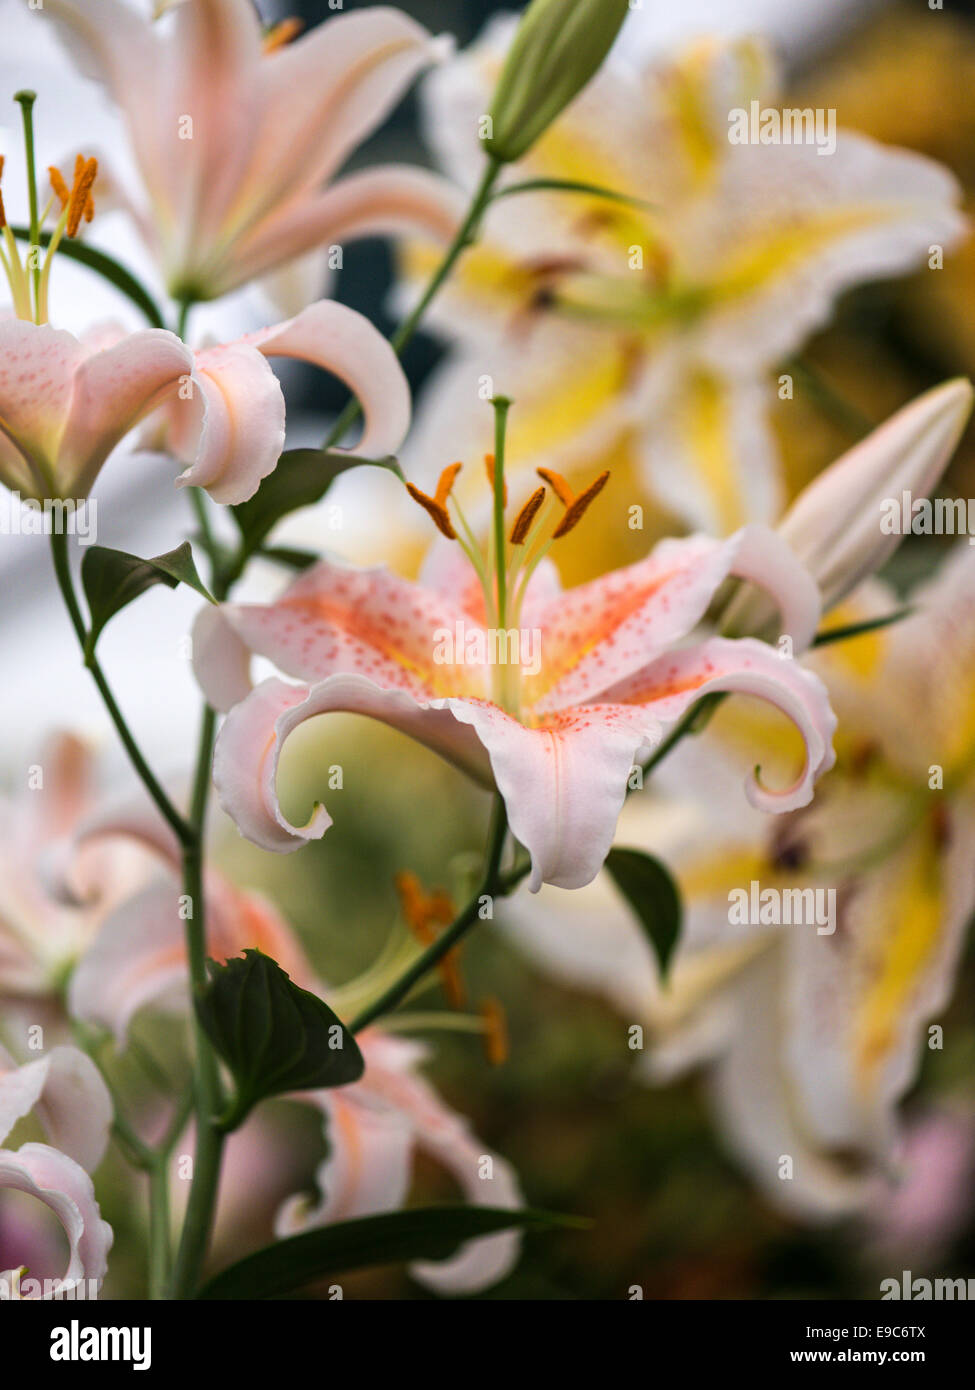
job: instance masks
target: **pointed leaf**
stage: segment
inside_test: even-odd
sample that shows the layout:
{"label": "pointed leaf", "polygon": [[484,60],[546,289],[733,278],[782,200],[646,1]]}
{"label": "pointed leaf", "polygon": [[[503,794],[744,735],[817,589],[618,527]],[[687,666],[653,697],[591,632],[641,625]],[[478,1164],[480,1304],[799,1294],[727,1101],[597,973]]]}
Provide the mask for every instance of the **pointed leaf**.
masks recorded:
{"label": "pointed leaf", "polygon": [[273,959],[252,948],[225,963],[207,962],[211,980],[196,1006],[200,1022],[234,1077],[238,1093],[222,1126],[234,1129],[257,1102],[275,1094],[339,1086],[361,1079],[365,1063],[353,1036],[323,1000],[297,986]]}
{"label": "pointed leaf", "polygon": [[678,942],[682,926],[683,910],[678,887],[666,866],[655,857],[638,850],[613,848],[607,857],[606,868],[638,918],[656,954],[662,978],[666,977],[671,957]]}
{"label": "pointed leaf", "polygon": [[584,1227],[587,1223],[576,1218],[527,1209],[500,1209],[478,1206],[449,1205],[394,1212],[330,1225],[276,1242],[220,1272],[204,1286],[197,1297],[207,1300],[264,1299],[285,1296],[315,1280],[371,1266],[409,1261],[448,1258],[464,1241],[512,1228]]}
{"label": "pointed leaf", "polygon": [[112,617],[150,588],[161,583],[173,589],[180,583],[189,586],[210,602],[214,601],[198,575],[189,541],[185,542],[172,551],[147,559],[122,551],[94,545],[86,551],[81,566],[81,578],[90,614],[90,630],[85,654],[90,656],[104,627]]}

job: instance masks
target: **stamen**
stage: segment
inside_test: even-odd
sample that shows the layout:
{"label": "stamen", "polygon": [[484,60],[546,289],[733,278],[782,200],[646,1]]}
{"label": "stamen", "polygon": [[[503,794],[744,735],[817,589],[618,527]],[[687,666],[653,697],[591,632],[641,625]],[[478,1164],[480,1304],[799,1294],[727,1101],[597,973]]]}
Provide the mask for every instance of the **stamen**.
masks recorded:
{"label": "stamen", "polygon": [[409,494],[418,504],[426,510],[439,530],[447,539],[456,540],[457,536],[447,511],[443,505],[420,490],[414,484],[407,482],[406,486]]}
{"label": "stamen", "polygon": [[[2,191],[0,191],[0,229],[7,227],[7,222],[3,200]],[[2,179],[5,157],[0,153],[0,181]]]}
{"label": "stamen", "polygon": [[566,508],[571,507],[575,499],[574,494],[566,479],[560,474],[546,468],[537,468],[537,473],[543,480],[551,486],[556,495]]}
{"label": "stamen", "polygon": [[439,478],[435,494],[435,499],[441,506],[445,506],[453,487],[454,482],[463,465],[459,462],[455,462],[444,469]]}
{"label": "stamen", "polygon": [[[421,944],[430,946],[436,939],[435,926],[447,927],[452,923],[456,914],[454,905],[448,895],[441,890],[425,893],[416,875],[410,871],[402,871],[396,875],[395,882],[403,914],[408,926]],[[437,967],[448,1004],[454,1008],[464,1007],[465,992],[458,962],[458,948],[454,947],[440,960]]]}
{"label": "stamen", "polygon": [[577,497],[568,508],[560,524],[553,533],[553,539],[559,539],[568,534],[579,522],[596,496],[602,491],[608,481],[610,475],[609,471],[605,471],[592,483],[588,489]]}
{"label": "stamen", "polygon": [[51,186],[61,205],[62,211],[66,208],[70,199],[70,191],[63,178],[59,169],[55,166],[48,166],[48,172]]}
{"label": "stamen", "polygon": [[409,495],[422,507],[426,510],[440,531],[447,539],[456,540],[457,536],[448,512],[446,504],[455,480],[462,467],[461,463],[457,462],[450,465],[442,471],[433,498],[408,481],[406,485]]}
{"label": "stamen", "polygon": [[276,51],[291,42],[305,27],[304,21],[296,17],[290,17],[284,19],[272,27],[264,34],[262,46],[265,55]]}
{"label": "stamen", "polygon": [[97,161],[93,156],[85,162],[80,154],[76,161],[74,183],[69,200],[66,232],[69,237],[74,237],[77,233],[82,217],[86,215],[92,187],[98,171]]}
{"label": "stamen", "polygon": [[505,1011],[498,999],[490,998],[482,1002],[479,1012],[484,1024],[484,1044],[486,1057],[491,1066],[500,1066],[509,1058],[509,1045]]}
{"label": "stamen", "polygon": [[529,498],[522,508],[514,524],[509,538],[512,545],[522,545],[526,539],[537,514],[547,496],[545,487],[539,487]]}

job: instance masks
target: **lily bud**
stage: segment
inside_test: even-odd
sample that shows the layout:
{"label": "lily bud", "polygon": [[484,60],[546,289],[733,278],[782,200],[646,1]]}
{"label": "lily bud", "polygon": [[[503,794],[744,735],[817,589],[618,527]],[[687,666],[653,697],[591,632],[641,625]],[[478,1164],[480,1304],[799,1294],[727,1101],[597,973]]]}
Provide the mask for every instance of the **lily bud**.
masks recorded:
{"label": "lily bud", "polygon": [[[882,525],[893,498],[899,506],[904,492],[915,498],[925,497],[935,489],[957,446],[969,418],[975,394],[969,380],[957,377],[927,392],[899,411],[836,461],[802,491],[776,530],[814,577],[822,594],[824,611],[835,606],[864,579],[878,570],[904,539],[901,530]],[[753,590],[748,590],[731,605],[724,625],[725,631],[761,633],[770,615],[766,602]]]}
{"label": "lily bud", "polygon": [[507,164],[521,157],[593,77],[615,41],[629,10],[628,0],[533,0],[519,25],[495,93],[491,114],[492,135],[484,142],[491,156]]}

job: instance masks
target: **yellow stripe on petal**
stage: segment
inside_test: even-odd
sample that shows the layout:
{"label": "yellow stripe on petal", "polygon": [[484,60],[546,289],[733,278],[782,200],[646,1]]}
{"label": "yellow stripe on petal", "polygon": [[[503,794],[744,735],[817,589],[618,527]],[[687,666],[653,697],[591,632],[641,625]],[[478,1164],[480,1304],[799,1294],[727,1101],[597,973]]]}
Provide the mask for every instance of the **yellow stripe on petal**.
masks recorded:
{"label": "yellow stripe on petal", "polygon": [[710,293],[717,304],[746,297],[785,276],[798,265],[813,258],[825,248],[856,232],[885,222],[888,216],[884,208],[848,208],[817,216],[808,222],[784,229],[777,228],[745,245],[726,261],[710,283]]}
{"label": "yellow stripe on petal", "polygon": [[901,858],[885,865],[885,898],[890,910],[874,914],[871,926],[870,956],[863,962],[870,975],[855,1028],[853,1048],[858,1083],[863,1092],[869,1092],[884,1061],[903,1041],[904,1014],[918,991],[919,982],[938,947],[944,909],[939,858],[933,837],[927,832],[918,835],[905,847]]}
{"label": "yellow stripe on petal", "polygon": [[745,520],[738,482],[739,463],[734,446],[730,406],[726,392],[714,377],[701,373],[688,382],[682,398],[682,428],[702,482],[712,503],[719,533],[728,534],[737,529]]}

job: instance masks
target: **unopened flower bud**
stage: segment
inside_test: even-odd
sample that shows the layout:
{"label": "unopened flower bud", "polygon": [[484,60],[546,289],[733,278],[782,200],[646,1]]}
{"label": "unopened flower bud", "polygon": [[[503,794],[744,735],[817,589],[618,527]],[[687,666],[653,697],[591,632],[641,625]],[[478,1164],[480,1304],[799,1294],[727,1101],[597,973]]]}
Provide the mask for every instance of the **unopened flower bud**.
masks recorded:
{"label": "unopened flower bud", "polygon": [[519,25],[496,90],[491,113],[491,134],[485,143],[490,154],[503,163],[515,162],[526,152],[593,77],[615,41],[629,9],[629,0],[533,0]]}

